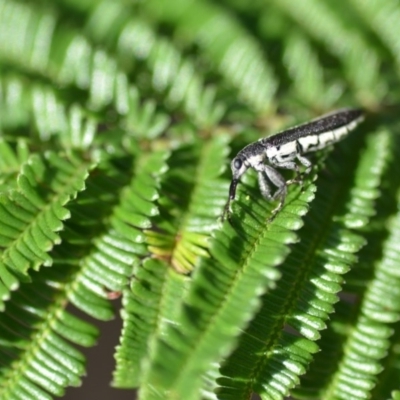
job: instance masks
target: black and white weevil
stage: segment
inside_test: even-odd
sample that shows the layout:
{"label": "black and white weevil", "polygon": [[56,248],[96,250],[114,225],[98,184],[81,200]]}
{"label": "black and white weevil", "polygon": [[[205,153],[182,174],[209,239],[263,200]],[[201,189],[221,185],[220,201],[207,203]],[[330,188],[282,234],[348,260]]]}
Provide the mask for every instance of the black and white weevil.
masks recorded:
{"label": "black and white weevil", "polygon": [[[280,200],[278,207],[273,212],[274,216],[282,207],[286,198],[288,184],[302,182],[299,178],[300,170],[296,160],[305,167],[305,174],[310,172],[312,164],[303,154],[325,148],[329,145],[342,139],[364,119],[364,112],[360,109],[351,109],[347,108],[338,110],[304,124],[297,126],[250,144],[241,150],[231,162],[232,176],[229,192],[229,196],[224,213],[224,217],[231,212],[230,207],[231,201],[235,199],[237,185],[241,177],[249,168],[253,168],[258,174],[259,187],[263,197],[270,201]],[[282,168],[296,171],[297,177],[287,182],[275,168]],[[276,192],[272,194],[270,183],[277,187]]]}

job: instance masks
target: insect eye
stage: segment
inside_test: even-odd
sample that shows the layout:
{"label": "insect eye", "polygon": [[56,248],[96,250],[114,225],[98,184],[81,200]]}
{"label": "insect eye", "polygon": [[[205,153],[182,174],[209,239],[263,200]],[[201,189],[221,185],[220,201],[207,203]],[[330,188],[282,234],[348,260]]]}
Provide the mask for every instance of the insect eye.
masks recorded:
{"label": "insect eye", "polygon": [[240,169],[242,165],[242,160],[240,159],[235,159],[233,164],[236,169]]}

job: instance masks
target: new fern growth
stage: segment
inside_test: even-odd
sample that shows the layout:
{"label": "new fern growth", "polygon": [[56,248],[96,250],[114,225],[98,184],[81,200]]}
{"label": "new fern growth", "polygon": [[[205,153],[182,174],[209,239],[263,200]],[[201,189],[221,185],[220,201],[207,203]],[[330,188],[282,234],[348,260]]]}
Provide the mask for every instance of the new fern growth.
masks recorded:
{"label": "new fern growth", "polygon": [[[68,387],[85,386],[86,360],[79,346],[93,347],[102,333],[89,319],[109,321],[115,316],[112,298],[119,297],[118,311],[123,323],[115,353],[110,398],[118,398],[118,389],[136,390],[139,400],[262,399],[399,399],[400,285],[400,123],[397,110],[399,102],[399,5],[395,0],[334,2],[311,0],[265,0],[250,2],[243,0],[183,0],[128,2],[121,0],[76,0],[42,1],[0,0],[0,399],[50,399],[64,396]],[[364,107],[367,121],[343,141],[314,155],[313,167],[301,186],[290,184],[283,208],[271,219],[276,204],[266,201],[259,193],[256,174],[249,170],[238,189],[230,220],[221,220],[229,189],[229,161],[245,145],[340,107]],[[283,171],[286,181],[294,178],[292,171]]]}

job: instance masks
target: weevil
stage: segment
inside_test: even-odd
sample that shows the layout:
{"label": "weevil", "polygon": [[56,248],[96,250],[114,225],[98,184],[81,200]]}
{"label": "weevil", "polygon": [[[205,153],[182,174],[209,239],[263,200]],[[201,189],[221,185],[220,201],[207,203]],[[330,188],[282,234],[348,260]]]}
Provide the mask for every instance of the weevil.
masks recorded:
{"label": "weevil", "polygon": [[[225,208],[224,215],[230,215],[231,211],[230,206],[236,195],[236,189],[241,177],[251,167],[257,172],[260,191],[263,197],[270,201],[280,200],[273,212],[273,216],[282,208],[286,197],[288,185],[296,182],[301,184],[299,163],[305,167],[304,175],[311,171],[312,163],[304,154],[322,149],[342,139],[364,119],[364,112],[360,109],[345,108],[329,113],[307,123],[293,127],[268,137],[259,140],[244,147],[233,159],[231,163],[232,178],[229,190],[229,197]],[[277,168],[293,170],[296,172],[296,178],[286,181]],[[271,184],[276,187],[275,193],[271,188]]]}

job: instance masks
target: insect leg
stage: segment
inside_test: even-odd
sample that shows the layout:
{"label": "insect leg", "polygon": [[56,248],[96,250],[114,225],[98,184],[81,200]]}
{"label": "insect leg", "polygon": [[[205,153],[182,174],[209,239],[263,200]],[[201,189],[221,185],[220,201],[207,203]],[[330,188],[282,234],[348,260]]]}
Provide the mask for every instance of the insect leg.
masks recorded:
{"label": "insect leg", "polygon": [[264,173],[259,171],[258,174],[258,180],[260,191],[263,197],[271,201],[272,199],[271,189],[268,183],[268,181]]}
{"label": "insect leg", "polygon": [[[295,172],[295,178],[291,179],[286,182],[286,186],[294,183],[302,184],[302,178],[301,180],[302,175],[300,171],[299,166],[293,161],[284,161],[286,162],[274,163],[273,165],[279,168],[287,169],[296,171]],[[300,156],[302,160],[305,158]],[[296,157],[299,158],[298,154]]]}
{"label": "insect leg", "polygon": [[272,167],[268,165],[264,165],[264,171],[269,180],[277,187],[277,191],[272,195],[271,200],[275,200],[283,197],[284,198],[286,194],[287,188],[286,182],[284,178],[277,170]]}
{"label": "insect leg", "polygon": [[302,173],[297,173],[297,177],[292,181],[298,183],[302,186],[303,182],[303,176],[308,174],[311,170],[312,164],[307,158],[302,155],[303,150],[298,140],[296,144],[297,155],[296,157],[301,164],[306,167],[306,170],[301,174]]}
{"label": "insect leg", "polygon": [[311,170],[312,165],[311,161],[307,158],[299,154],[298,153],[297,158],[302,165],[306,167],[306,171],[305,169],[304,174],[309,174],[309,173]]}
{"label": "insect leg", "polygon": [[298,154],[296,157],[302,165],[306,167],[305,171],[303,173],[299,172],[299,170],[296,171],[296,175],[294,179],[288,181],[287,183],[288,185],[294,183],[299,184],[302,188],[303,183],[303,179],[305,175],[308,175],[311,170],[312,164],[307,158],[302,156],[303,155]]}
{"label": "insect leg", "polygon": [[[293,157],[291,160],[283,161],[285,160],[279,161],[276,159],[270,159],[269,161],[273,166],[277,168],[281,168],[285,169],[294,170],[296,173],[297,176],[300,172],[299,168],[295,161],[293,161]],[[298,157],[298,154],[300,153],[296,153],[294,157]]]}
{"label": "insect leg", "polygon": [[[287,192],[287,186],[286,182],[284,178],[277,170],[270,166],[264,164],[263,167],[264,172],[267,178],[277,187],[277,191],[273,195],[268,198],[271,200],[275,200],[280,199],[278,206],[272,211],[272,219],[276,214],[276,213],[282,209],[285,199]],[[261,188],[261,182],[260,184],[260,190]],[[267,180],[264,177],[262,178]]]}

